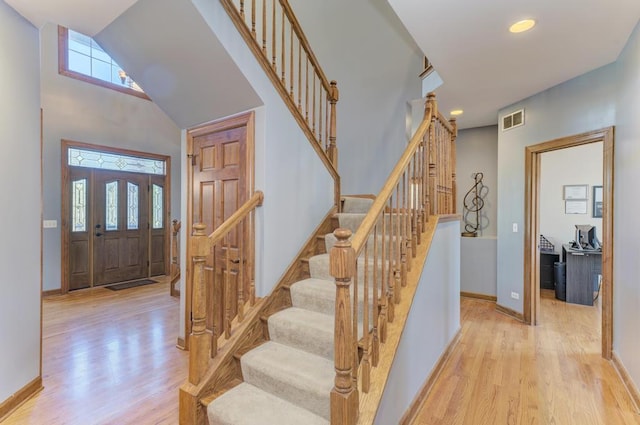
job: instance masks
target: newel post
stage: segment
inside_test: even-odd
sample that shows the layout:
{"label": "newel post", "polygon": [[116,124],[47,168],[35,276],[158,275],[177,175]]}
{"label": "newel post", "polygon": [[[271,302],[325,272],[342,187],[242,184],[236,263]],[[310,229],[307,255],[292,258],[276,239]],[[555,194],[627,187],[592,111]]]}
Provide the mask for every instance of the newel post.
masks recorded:
{"label": "newel post", "polygon": [[205,262],[210,250],[207,234],[205,233],[206,225],[202,223],[197,223],[193,225],[193,231],[191,239],[191,253],[193,269],[192,278],[192,329],[190,337],[189,372],[189,382],[194,385],[198,385],[207,368],[210,350],[211,339],[206,330],[206,283]]}
{"label": "newel post", "polygon": [[330,272],[335,279],[336,289],[335,312],[334,353],[335,370],[336,374],[334,385],[330,395],[331,411],[331,425],[355,425],[358,415],[358,395],[357,388],[353,388],[352,375],[353,354],[350,348],[354,347],[352,332],[353,327],[350,294],[350,287],[355,271],[355,253],[349,240],[352,233],[347,229],[340,228],[334,231],[337,241],[330,253]]}
{"label": "newel post", "polygon": [[329,93],[330,99],[330,112],[329,145],[327,154],[331,162],[337,170],[338,153],[336,142],[336,104],[339,99],[339,91],[337,87],[337,82],[334,80],[330,81],[331,89]]}

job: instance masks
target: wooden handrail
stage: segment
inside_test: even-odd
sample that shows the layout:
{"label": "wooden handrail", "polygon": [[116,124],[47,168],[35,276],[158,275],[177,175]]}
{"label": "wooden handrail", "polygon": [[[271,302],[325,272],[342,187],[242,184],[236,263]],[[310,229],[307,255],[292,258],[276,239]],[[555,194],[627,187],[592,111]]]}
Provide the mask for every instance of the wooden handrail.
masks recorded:
{"label": "wooden handrail", "polygon": [[387,179],[385,184],[363,220],[358,230],[353,236],[351,243],[352,247],[356,253],[360,253],[367,241],[368,236],[376,223],[377,219],[383,211],[389,198],[393,193],[408,164],[411,160],[413,155],[421,143],[431,123],[433,109],[433,103],[429,99],[425,106],[425,117],[413,136],[403,154]]}
{"label": "wooden handrail", "polygon": [[179,232],[181,228],[181,222],[175,218],[172,222],[171,252],[170,280],[170,296],[179,296],[180,292],[175,288],[175,284],[180,277],[181,273],[179,261],[179,244],[178,242]]}
{"label": "wooden handrail", "polygon": [[262,191],[256,191],[247,201],[226,220],[208,236],[208,242],[211,247],[218,242],[232,229],[250,213],[255,208],[262,205],[264,199],[264,195]]}
{"label": "wooden handrail", "polygon": [[385,343],[387,336],[387,324],[395,321],[395,305],[400,303],[402,290],[408,283],[408,273],[412,268],[412,261],[422,240],[421,235],[428,227],[428,215],[450,214],[455,211],[455,121],[443,123],[434,94],[429,94],[425,106],[424,118],[354,235],[347,229],[338,229],[333,232],[337,240],[330,252],[330,273],[334,277],[336,288],[335,309],[334,357],[335,377],[334,386],[331,392],[331,425],[355,425],[359,414],[360,394],[368,394],[371,388],[370,376],[372,370],[378,366],[380,345]]}
{"label": "wooden handrail", "polygon": [[[267,5],[267,0],[240,1],[236,6],[237,0],[220,0],[222,5],[286,105],[334,181],[334,204],[340,206],[340,177],[337,170],[338,152],[336,141],[336,104],[339,97],[337,82],[328,80],[311,48],[307,39],[287,0],[274,0]],[[280,34],[275,33],[278,26]]]}
{"label": "wooden handrail", "polygon": [[[194,223],[193,228],[193,233],[191,237],[192,285],[192,329],[190,337],[189,372],[189,383],[193,385],[199,384],[208,368],[209,360],[217,354],[219,332],[224,331],[224,336],[228,339],[230,335],[232,316],[231,317],[232,303],[237,306],[237,314],[239,322],[243,321],[245,297],[243,285],[238,285],[237,291],[237,301],[233,303],[230,291],[229,272],[225,273],[227,279],[222,283],[225,287],[226,299],[214,301],[214,312],[224,312],[225,315],[221,324],[222,329],[218,329],[212,316],[215,313],[207,308],[207,280],[205,268],[207,258],[212,252],[212,248],[217,244],[221,244],[226,249],[225,258],[225,270],[230,270],[231,264],[237,265],[241,277],[245,268],[251,273],[253,265],[253,247],[247,247],[249,254],[246,259],[242,256],[235,259],[230,259],[229,239],[225,243],[224,238],[244,223],[257,206],[262,205],[264,198],[263,192],[257,190],[244,204],[208,236],[204,232],[206,225],[202,223]],[[255,305],[254,283],[251,276],[251,287],[248,301],[251,306]],[[206,327],[208,321],[213,322],[213,326],[209,333]],[[239,251],[242,251],[242,236],[240,241]]]}

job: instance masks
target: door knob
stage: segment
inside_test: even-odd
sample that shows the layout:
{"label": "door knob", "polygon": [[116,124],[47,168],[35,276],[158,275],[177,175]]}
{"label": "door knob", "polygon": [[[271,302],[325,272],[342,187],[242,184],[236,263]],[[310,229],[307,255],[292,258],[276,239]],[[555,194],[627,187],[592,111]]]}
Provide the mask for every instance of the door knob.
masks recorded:
{"label": "door knob", "polygon": [[99,237],[103,235],[102,233],[98,232],[94,234],[96,235],[95,236]]}

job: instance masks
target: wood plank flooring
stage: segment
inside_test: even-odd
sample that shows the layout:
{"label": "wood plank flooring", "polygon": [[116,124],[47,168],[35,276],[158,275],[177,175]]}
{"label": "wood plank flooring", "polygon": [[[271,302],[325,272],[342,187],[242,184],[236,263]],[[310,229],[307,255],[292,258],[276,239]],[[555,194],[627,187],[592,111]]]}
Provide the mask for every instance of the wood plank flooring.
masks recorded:
{"label": "wood plank flooring", "polygon": [[503,425],[533,424],[574,425],[627,425],[640,424],[640,416],[633,410],[632,403],[620,379],[611,364],[600,357],[600,326],[599,301],[596,307],[579,306],[555,300],[551,294],[543,294],[540,325],[536,327],[526,326],[494,310],[495,303],[461,297],[461,339],[421,408],[413,424],[428,425]]}
{"label": "wood plank flooring", "polygon": [[188,354],[175,348],[179,327],[179,299],[169,296],[169,283],[167,278],[154,279],[160,283],[117,291],[100,288],[73,292],[67,295],[45,298],[43,308],[43,391],[27,402],[4,421],[3,425],[39,425],[158,424],[178,424],[178,389],[187,376]]}

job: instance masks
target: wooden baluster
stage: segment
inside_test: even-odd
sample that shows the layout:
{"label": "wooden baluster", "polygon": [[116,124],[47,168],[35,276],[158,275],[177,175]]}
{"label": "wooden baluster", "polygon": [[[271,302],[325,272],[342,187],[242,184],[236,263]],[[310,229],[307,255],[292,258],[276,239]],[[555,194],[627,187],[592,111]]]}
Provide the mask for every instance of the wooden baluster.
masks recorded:
{"label": "wooden baluster", "polygon": [[267,24],[266,26],[267,18],[267,4],[266,0],[262,0],[262,48],[265,59],[267,56]]}
{"label": "wooden baluster", "polygon": [[330,252],[330,273],[335,278],[336,290],[335,313],[334,346],[335,380],[330,396],[331,414],[331,425],[355,425],[358,414],[358,390],[354,388],[351,375],[352,359],[351,347],[353,338],[352,334],[352,324],[350,296],[350,288],[351,280],[355,270],[355,254],[348,239],[351,235],[351,231],[347,229],[337,229],[334,234],[338,240]]}
{"label": "wooden baluster", "polygon": [[[250,240],[248,265],[247,267],[249,275],[250,287],[249,298],[250,296],[250,305],[254,306],[256,301],[255,290],[255,242],[253,238]],[[250,214],[250,225],[249,223],[250,231],[250,235],[255,235],[255,209]]]}
{"label": "wooden baluster", "polygon": [[257,42],[256,25],[256,0],[252,0],[251,13],[251,32],[253,37]]}
{"label": "wooden baluster", "polygon": [[290,24],[290,77],[289,75],[290,83],[290,96],[293,102],[294,98],[294,35],[293,26],[294,25]]}
{"label": "wooden baluster", "polygon": [[429,132],[429,204],[429,215],[437,215],[438,207],[437,175],[436,164],[436,158],[437,154],[436,147],[436,136],[437,114],[438,114],[437,105],[435,98],[435,94],[429,93],[428,97],[432,108],[432,120]]}
{"label": "wooden baluster", "polygon": [[223,327],[226,339],[229,339],[231,335],[231,323],[232,319],[231,312],[232,300],[230,276],[232,272],[230,268],[231,264],[230,254],[231,254],[229,241],[230,237],[230,232],[225,237],[225,272],[223,282],[224,282],[223,297],[224,303],[223,307],[224,315],[224,319]]}
{"label": "wooden baluster", "polygon": [[337,82],[333,79],[330,84],[331,85],[330,100],[330,112],[329,135],[329,149],[327,153],[330,160],[333,165],[337,170],[338,164],[338,154],[336,142],[336,105],[339,99],[339,91],[337,87]]}
{"label": "wooden baluster", "polygon": [[380,316],[379,305],[378,299],[379,301],[380,292],[378,284],[379,284],[379,276],[378,269],[379,265],[378,236],[378,224],[376,224],[373,231],[374,239],[373,255],[374,259],[373,278],[373,311],[372,354],[372,366],[377,367],[379,360],[379,337],[378,332]]}
{"label": "wooden baluster", "polygon": [[244,1],[245,0],[240,0],[240,7],[239,9],[240,15],[244,22],[245,17],[244,2]]}
{"label": "wooden baluster", "polygon": [[388,268],[387,285],[387,316],[388,322],[393,322],[395,317],[394,292],[395,294],[395,278],[394,271],[395,265],[393,261],[395,257],[393,249],[394,243],[394,227],[395,215],[393,209],[393,201],[394,195],[392,194],[389,200],[390,221],[389,226]]}
{"label": "wooden baluster", "polygon": [[[370,384],[370,349],[369,326],[369,242],[367,241],[364,248],[364,272],[363,305],[363,327],[362,336],[363,344],[362,371],[362,390],[365,394],[369,392]],[[356,346],[356,369],[357,367],[358,354]],[[354,321],[357,326],[357,315]],[[354,292],[357,292],[357,286]]]}
{"label": "wooden baluster", "polygon": [[175,218],[172,222],[171,254],[170,281],[170,296],[177,296],[179,291],[176,290],[174,286],[180,273],[179,259],[178,236],[181,226],[181,222],[176,219]]}
{"label": "wooden baluster", "polygon": [[312,83],[312,132],[315,136],[316,124],[316,85],[317,87],[316,78],[316,72],[315,67],[312,67],[312,72],[313,76]]}
{"label": "wooden baluster", "polygon": [[306,58],[305,79],[305,120],[308,125],[309,119],[309,59],[307,55]]}
{"label": "wooden baluster", "polygon": [[386,244],[387,234],[386,223],[387,219],[386,216],[384,208],[381,214],[382,220],[381,243],[381,275],[380,282],[381,280],[380,289],[380,317],[379,321],[380,331],[380,342],[385,344],[387,335],[387,319],[388,321],[387,312],[388,296],[387,261]]}
{"label": "wooden baluster", "polygon": [[406,270],[402,264],[402,259],[401,261],[402,253],[401,243],[402,241],[401,221],[400,210],[400,184],[399,181],[396,185],[395,194],[395,206],[396,204],[395,212],[396,216],[394,232],[395,235],[394,240],[395,245],[394,260],[394,285],[393,300],[397,305],[401,299],[401,293],[403,269],[404,269],[406,275]]}
{"label": "wooden baluster", "polygon": [[412,218],[411,227],[412,235],[411,233],[412,247],[412,257],[415,258],[417,254],[417,247],[419,239],[418,222],[419,224],[419,205],[418,201],[419,191],[419,183],[417,179],[419,162],[418,160],[419,154],[417,150],[412,157],[413,171],[411,181],[412,181],[411,190],[411,208]]}
{"label": "wooden baluster", "polygon": [[419,150],[416,154],[415,160],[417,165],[416,176],[417,181],[416,200],[416,223],[417,245],[422,244],[423,218],[423,201],[424,197],[423,168],[424,136],[420,143]]}
{"label": "wooden baluster", "polygon": [[351,286],[353,291],[353,298],[351,303],[352,311],[352,338],[350,351],[352,360],[351,376],[353,388],[358,388],[359,350],[358,331],[359,296],[358,292],[359,284],[359,275],[358,266],[359,258],[356,257],[353,277]]}
{"label": "wooden baluster", "polygon": [[326,153],[328,148],[328,145],[323,146],[323,97],[324,89],[323,91],[322,81],[320,81],[319,102],[318,101],[319,108],[319,112],[318,116],[319,120],[318,129],[318,141],[319,145],[323,147]]}
{"label": "wooden baluster", "polygon": [[456,168],[456,160],[457,162],[456,153],[457,127],[456,117],[449,120],[453,130],[451,138],[451,165],[452,175],[451,173],[452,181],[452,213],[455,214],[457,210],[457,191]]}
{"label": "wooden baluster", "polygon": [[325,135],[326,152],[330,153],[329,148],[330,148],[329,139],[330,135],[329,128],[329,121],[330,123],[329,114],[331,108],[330,105],[330,100],[331,92],[325,90],[325,127],[324,131]]}
{"label": "wooden baluster", "polygon": [[281,19],[281,44],[282,48],[281,55],[281,80],[284,87],[286,88],[286,81],[285,77],[286,65],[285,59],[286,55],[285,40],[285,13],[284,8],[282,8]]}
{"label": "wooden baluster", "polygon": [[273,70],[277,73],[276,54],[277,41],[276,40],[276,6],[277,0],[272,0],[272,29],[271,33],[272,37],[271,40],[272,46],[271,44],[272,50],[272,66]]}
{"label": "wooden baluster", "polygon": [[408,169],[406,169],[402,176],[402,196],[402,238],[401,243],[402,253],[401,262],[403,269],[402,287],[406,286],[407,282],[406,275],[411,269],[411,247],[409,238],[410,232],[409,226],[410,220],[408,205],[407,201],[408,197],[407,186],[407,177]]}
{"label": "wooden baluster", "polygon": [[[206,327],[206,319],[207,315],[206,306],[206,273],[204,269],[207,257],[210,251],[207,235],[205,233],[206,225],[202,223],[196,223],[193,227],[193,232],[191,240],[192,264],[193,275],[192,276],[192,330],[190,336],[189,365],[189,382],[193,385],[198,385],[207,369],[209,354],[217,352],[217,347],[211,344],[211,340],[207,334]],[[213,331],[215,335],[215,326]]]}
{"label": "wooden baluster", "polygon": [[244,252],[244,239],[245,235],[244,230],[245,228],[244,223],[246,219],[244,219],[238,224],[237,229],[240,230],[236,233],[238,236],[238,259],[237,294],[237,311],[238,321],[241,322],[244,320],[244,287],[245,283],[244,278],[245,259]]}
{"label": "wooden baluster", "polygon": [[299,49],[298,56],[298,108],[302,114],[302,100],[301,102],[302,96],[302,46],[300,42],[298,42]]}

